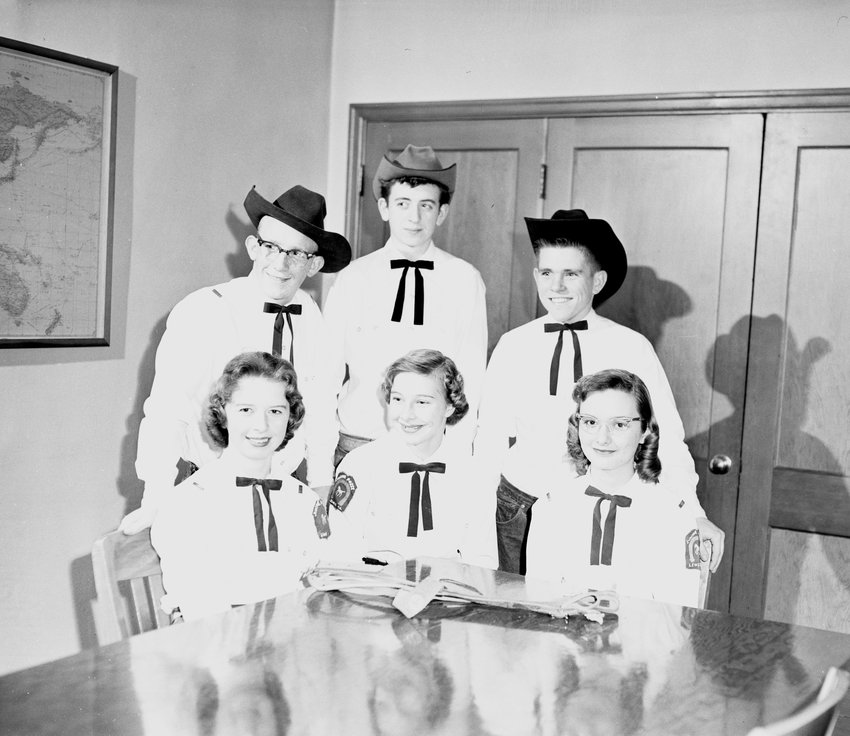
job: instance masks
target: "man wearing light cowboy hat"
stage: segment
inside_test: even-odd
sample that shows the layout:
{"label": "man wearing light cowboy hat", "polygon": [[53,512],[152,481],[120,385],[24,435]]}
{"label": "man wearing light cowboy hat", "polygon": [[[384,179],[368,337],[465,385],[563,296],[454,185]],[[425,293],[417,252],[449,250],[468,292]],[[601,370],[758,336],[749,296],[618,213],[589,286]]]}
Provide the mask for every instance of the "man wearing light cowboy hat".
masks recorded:
{"label": "man wearing light cowboy hat", "polygon": [[140,426],[136,470],[145,487],[142,506],[124,518],[120,527],[126,533],[135,533],[151,524],[162,494],[197,468],[218,456],[214,445],[207,441],[201,415],[211,387],[229,360],[241,352],[261,350],[278,355],[294,363],[306,411],[305,421],[292,440],[275,457],[274,466],[286,474],[292,473],[306,457],[308,483],[326,496],[333,474],[332,459],[337,439],[332,388],[319,351],[324,341],[324,320],[314,300],[300,288],[305,279],[319,272],[334,273],[345,267],[351,259],[350,245],[343,236],[324,230],[325,200],[321,195],[296,184],[272,203],[251,188],[243,204],[258,234],[247,236],[245,246],[254,266],[248,276],[193,292],[173,308],[157,351],[155,377]]}
{"label": "man wearing light cowboy hat", "polygon": [[559,490],[548,486],[565,457],[568,420],[575,409],[571,390],[580,376],[618,367],[636,374],[647,384],[660,429],[659,457],[662,464],[662,478],[681,492],[685,503],[694,509],[702,539],[712,541],[712,571],[722,558],[724,533],[706,518],[695,493],[698,476],[684,440],[684,431],[666,375],[650,342],[644,336],[597,314],[594,309],[616,293],[625,280],[628,266],[624,248],[607,221],[589,218],[583,210],[558,210],[551,219],[525,218],[536,261],[534,274],[539,300],[548,314],[504,334],[492,353],[486,376],[474,451],[489,474],[491,487],[498,488],[496,518],[501,570],[524,573],[526,535],[534,501],[547,493]]}
{"label": "man wearing light cowboy hat", "polygon": [[[465,261],[437,247],[431,239],[437,227],[445,221],[456,181],[456,165],[444,167],[431,147],[408,145],[395,159],[385,154],[372,181],[372,188],[382,219],[389,224],[390,236],[384,247],[357,259],[339,274],[327,297],[324,313],[330,339],[328,362],[334,373],[334,391],[339,390],[337,413],[340,435],[336,463],[350,450],[385,433],[385,406],[380,390],[385,368],[412,350],[422,348],[438,350],[454,360],[463,377],[470,406],[469,415],[447,432],[447,441],[469,452],[486,361],[487,327],[484,283],[477,269]],[[348,380],[342,384],[347,370]]]}

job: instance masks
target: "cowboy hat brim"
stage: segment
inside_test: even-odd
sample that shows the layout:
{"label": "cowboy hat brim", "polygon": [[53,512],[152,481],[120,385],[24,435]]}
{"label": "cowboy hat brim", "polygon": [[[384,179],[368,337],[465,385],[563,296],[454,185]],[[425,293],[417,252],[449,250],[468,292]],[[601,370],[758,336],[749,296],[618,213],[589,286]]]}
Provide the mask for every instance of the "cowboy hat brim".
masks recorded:
{"label": "cowboy hat brim", "polygon": [[457,170],[457,163],[443,169],[421,169],[407,168],[395,161],[390,160],[385,153],[372,180],[372,190],[376,201],[381,198],[381,187],[383,182],[402,177],[416,177],[433,181],[438,184],[445,186],[450,194],[454,193]]}

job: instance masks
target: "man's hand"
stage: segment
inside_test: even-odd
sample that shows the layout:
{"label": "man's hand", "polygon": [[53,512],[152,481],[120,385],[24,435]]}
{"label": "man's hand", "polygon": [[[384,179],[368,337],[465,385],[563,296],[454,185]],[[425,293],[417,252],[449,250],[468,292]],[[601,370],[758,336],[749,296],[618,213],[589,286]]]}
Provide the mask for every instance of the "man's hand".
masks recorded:
{"label": "man's hand", "polygon": [[126,535],[132,535],[142,531],[151,526],[156,513],[155,509],[151,506],[143,506],[131,512],[124,517],[118,526],[118,530],[123,532]]}
{"label": "man's hand", "polygon": [[711,551],[710,570],[713,574],[717,570],[722,559],[724,551],[725,532],[718,527],[705,517],[697,518],[697,528],[700,536],[701,542],[709,541]]}

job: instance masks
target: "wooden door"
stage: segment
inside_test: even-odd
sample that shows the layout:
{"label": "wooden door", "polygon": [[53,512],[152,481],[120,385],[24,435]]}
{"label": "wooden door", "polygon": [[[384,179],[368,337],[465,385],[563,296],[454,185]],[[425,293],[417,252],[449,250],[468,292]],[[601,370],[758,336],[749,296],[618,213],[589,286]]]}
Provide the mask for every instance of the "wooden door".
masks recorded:
{"label": "wooden door", "polygon": [[[699,497],[709,517],[726,531],[726,558],[712,581],[710,606],[728,611],[736,516],[748,332],[754,261],[763,117],[757,114],[681,115],[551,119],[547,147],[548,178],[544,216],[550,216],[556,209],[579,208],[610,223],[625,246],[629,259],[629,273],[623,287],[599,312],[646,335],[654,345],[668,375],[700,477]],[[718,476],[707,471],[709,459],[720,454],[731,458],[731,471]]]}
{"label": "wooden door", "polygon": [[850,113],[770,113],[767,121],[753,308],[751,355],[745,409],[741,479],[736,536],[747,543],[735,546],[732,585],[732,611],[850,632],[850,336],[850,312],[846,290],[850,273]]}
{"label": "wooden door", "polygon": [[367,124],[365,136],[362,192],[358,202],[358,226],[354,246],[358,256],[383,246],[389,233],[379,214],[371,189],[371,182],[382,156],[387,152],[397,155],[408,143],[433,146],[443,166],[458,164],[456,189],[446,222],[437,230],[434,239],[438,246],[469,261],[479,269],[486,286],[490,351],[504,332],[533,318],[536,293],[532,281],[532,256],[530,249],[514,246],[527,240],[523,216],[534,215],[538,206],[537,196],[544,141],[544,120],[495,120],[491,121],[452,121],[373,123]]}

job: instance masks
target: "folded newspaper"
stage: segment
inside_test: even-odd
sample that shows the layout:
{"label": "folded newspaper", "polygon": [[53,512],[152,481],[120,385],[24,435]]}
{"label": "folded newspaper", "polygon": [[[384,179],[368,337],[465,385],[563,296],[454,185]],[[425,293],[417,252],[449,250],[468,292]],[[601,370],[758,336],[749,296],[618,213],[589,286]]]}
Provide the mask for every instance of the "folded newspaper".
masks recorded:
{"label": "folded newspaper", "polygon": [[432,601],[460,604],[473,604],[488,607],[537,612],[558,618],[580,615],[590,620],[600,622],[605,614],[617,611],[620,602],[615,591],[596,591],[586,590],[579,593],[561,596],[552,600],[520,600],[512,598],[485,595],[474,586],[454,579],[431,575],[416,581],[393,575],[384,570],[378,571],[319,566],[312,569],[305,574],[305,582],[311,587],[320,591],[337,591],[367,596],[390,597],[394,606],[409,619],[419,613]]}

